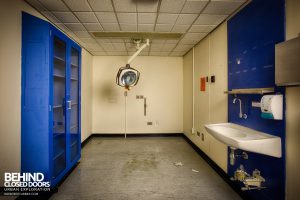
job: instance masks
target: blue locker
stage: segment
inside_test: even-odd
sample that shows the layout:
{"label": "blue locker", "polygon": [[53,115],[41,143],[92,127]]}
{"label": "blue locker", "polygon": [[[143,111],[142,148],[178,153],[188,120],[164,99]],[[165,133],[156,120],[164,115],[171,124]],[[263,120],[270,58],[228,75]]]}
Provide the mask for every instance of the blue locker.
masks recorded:
{"label": "blue locker", "polygon": [[40,172],[44,174],[45,180],[51,182],[51,187],[55,187],[70,170],[80,160],[81,144],[80,102],[81,58],[81,48],[64,34],[48,22],[23,12],[22,15],[22,80],[21,125],[21,172],[28,172],[33,173]]}

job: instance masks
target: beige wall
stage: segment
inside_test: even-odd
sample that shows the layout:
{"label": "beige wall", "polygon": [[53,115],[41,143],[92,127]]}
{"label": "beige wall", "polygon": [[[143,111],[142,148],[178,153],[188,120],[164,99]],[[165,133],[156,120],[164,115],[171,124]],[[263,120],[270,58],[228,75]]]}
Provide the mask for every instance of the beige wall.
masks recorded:
{"label": "beige wall", "polygon": [[93,66],[92,68],[93,62],[93,56],[88,52],[84,49],[82,49],[82,58],[81,79],[81,141],[83,141],[88,137],[91,135],[92,131],[92,72]]}
{"label": "beige wall", "polygon": [[[300,158],[299,154],[300,150],[300,109],[299,105],[300,99],[300,87],[299,86],[295,87],[287,87],[286,90],[286,161],[287,193],[287,200],[294,200],[299,199],[300,193],[300,181],[299,176],[295,175],[300,168]],[[291,39],[297,37],[300,32],[300,0],[286,0],[286,40]]]}
{"label": "beige wall", "polygon": [[[221,167],[227,173],[227,146],[217,140],[207,133],[204,127],[205,124],[227,122],[227,95],[223,93],[227,88],[227,24],[223,22],[223,24],[201,41],[194,49],[194,74],[193,71],[193,61],[192,50],[184,56],[183,62],[184,64],[184,79],[183,83],[184,87],[184,122],[184,133],[190,139],[205,153]],[[209,76],[216,75],[216,83],[206,83],[206,91],[200,91],[200,78]],[[192,106],[190,105],[193,100],[193,94],[194,96],[194,123],[195,133],[191,133],[192,125]],[[192,82],[194,76],[194,91],[192,94]]]}
{"label": "beige wall", "polygon": [[[182,94],[183,90],[182,85],[182,57],[159,57],[151,56],[147,57],[139,56],[132,62],[131,66],[139,70],[141,74],[139,83],[129,91],[127,99],[127,125],[128,133],[182,133],[183,129],[183,121]],[[93,121],[93,133],[124,133],[124,115],[125,102],[123,94],[124,89],[116,85],[115,80],[119,68],[125,66],[128,56],[95,56],[93,62],[93,113],[92,117]],[[136,99],[136,95],[144,95],[147,99],[147,116],[143,116],[143,100]],[[152,126],[147,125],[147,122],[153,122]]]}
{"label": "beige wall", "polygon": [[[3,185],[3,172],[17,172],[20,170],[21,150],[20,146],[21,142],[21,11],[24,11],[39,17],[43,18],[38,12],[21,0],[11,0],[7,1],[0,1],[0,23],[1,27],[0,36],[0,89],[1,96],[0,105],[0,169],[0,185]],[[83,49],[82,64],[82,80],[85,80],[82,84],[82,110],[83,116],[87,118],[82,120],[82,125],[83,139],[87,137],[91,132],[91,106],[91,90],[92,56]]]}
{"label": "beige wall", "polygon": [[190,133],[193,126],[193,51],[191,50],[184,56],[183,61],[183,89],[183,130],[185,134]]}

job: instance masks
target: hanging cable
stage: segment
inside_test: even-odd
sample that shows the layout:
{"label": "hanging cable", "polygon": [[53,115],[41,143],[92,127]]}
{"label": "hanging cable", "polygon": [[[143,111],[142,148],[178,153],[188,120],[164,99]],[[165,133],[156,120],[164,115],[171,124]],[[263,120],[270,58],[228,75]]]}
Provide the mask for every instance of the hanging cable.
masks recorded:
{"label": "hanging cable", "polygon": [[124,91],[124,97],[125,103],[124,118],[124,136],[126,140],[127,137],[127,91]]}

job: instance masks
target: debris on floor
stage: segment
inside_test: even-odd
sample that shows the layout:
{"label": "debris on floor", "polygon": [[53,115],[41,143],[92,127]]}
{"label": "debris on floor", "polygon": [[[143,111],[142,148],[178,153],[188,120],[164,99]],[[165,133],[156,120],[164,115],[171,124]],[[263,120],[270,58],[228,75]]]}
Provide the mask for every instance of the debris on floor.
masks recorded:
{"label": "debris on floor", "polygon": [[193,169],[192,170],[193,172],[198,173],[200,171]]}
{"label": "debris on floor", "polygon": [[180,167],[183,166],[182,162],[174,162],[174,164],[176,167]]}

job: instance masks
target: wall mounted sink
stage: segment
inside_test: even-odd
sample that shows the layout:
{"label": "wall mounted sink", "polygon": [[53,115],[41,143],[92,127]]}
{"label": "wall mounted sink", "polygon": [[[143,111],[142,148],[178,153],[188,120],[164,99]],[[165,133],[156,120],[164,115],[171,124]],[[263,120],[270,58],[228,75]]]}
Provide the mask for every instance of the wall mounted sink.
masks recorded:
{"label": "wall mounted sink", "polygon": [[281,138],[276,136],[257,131],[246,127],[231,123],[222,123],[218,124],[213,124],[205,125],[205,129],[214,137],[218,140],[228,145],[229,146],[248,151],[262,154],[280,158],[282,156],[281,149]]}

